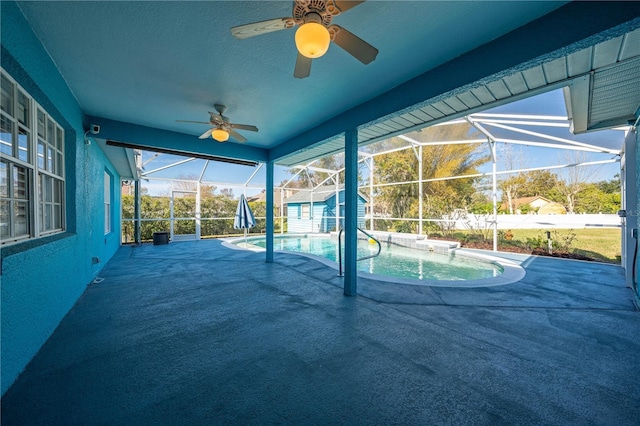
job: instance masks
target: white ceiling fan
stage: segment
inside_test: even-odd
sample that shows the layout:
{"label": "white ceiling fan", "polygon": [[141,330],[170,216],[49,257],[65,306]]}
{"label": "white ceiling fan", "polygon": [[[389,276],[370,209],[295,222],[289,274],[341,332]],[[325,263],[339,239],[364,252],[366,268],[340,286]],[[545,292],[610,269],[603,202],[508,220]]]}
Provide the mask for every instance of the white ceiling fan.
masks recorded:
{"label": "white ceiling fan", "polygon": [[205,139],[211,136],[215,140],[219,142],[224,142],[228,140],[230,136],[239,142],[245,142],[248,140],[234,129],[258,132],[258,128],[256,126],[250,125],[231,123],[229,119],[223,115],[224,111],[226,110],[226,106],[219,104],[215,104],[214,107],[218,114],[209,111],[210,121],[206,122],[186,120],[175,120],[178,122],[205,124],[214,126],[198,137],[201,139]]}
{"label": "white ceiling fan", "polygon": [[294,0],[292,17],[279,18],[233,27],[230,32],[237,38],[243,39],[267,33],[299,26],[295,38],[298,54],[294,72],[294,76],[298,78],[309,77],[312,59],[320,57],[326,53],[332,41],[364,64],[368,64],[374,60],[378,53],[377,49],[342,27],[331,23],[334,17],[358,5],[364,1],[326,0]]}

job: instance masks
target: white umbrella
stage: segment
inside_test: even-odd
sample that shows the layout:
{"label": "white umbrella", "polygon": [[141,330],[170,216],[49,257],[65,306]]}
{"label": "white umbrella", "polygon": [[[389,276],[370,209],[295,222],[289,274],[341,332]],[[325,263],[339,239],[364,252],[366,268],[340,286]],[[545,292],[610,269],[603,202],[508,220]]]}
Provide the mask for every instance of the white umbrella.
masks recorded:
{"label": "white umbrella", "polygon": [[253,227],[256,223],[252,212],[244,195],[242,193],[238,204],[234,221],[234,229],[244,229],[245,243],[245,248],[247,243],[247,230]]}

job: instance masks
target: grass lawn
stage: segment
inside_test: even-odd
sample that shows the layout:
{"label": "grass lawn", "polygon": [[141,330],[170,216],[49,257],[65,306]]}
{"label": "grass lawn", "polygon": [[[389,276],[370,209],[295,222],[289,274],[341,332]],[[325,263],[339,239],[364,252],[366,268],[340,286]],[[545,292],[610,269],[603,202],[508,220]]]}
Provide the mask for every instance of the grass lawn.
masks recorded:
{"label": "grass lawn", "polygon": [[[586,256],[603,262],[620,264],[621,242],[621,232],[620,228],[588,228],[584,229],[550,229],[552,232],[552,239],[556,236],[561,240],[574,233],[575,237],[569,246],[569,252]],[[516,229],[511,231],[513,237],[511,241],[500,240],[498,244],[498,250],[511,251],[517,247],[525,248],[527,239],[533,239],[541,237],[546,241],[546,230],[530,229]],[[463,237],[470,232],[456,232],[458,238]],[[557,231],[556,235],[553,231]]]}
{"label": "grass lawn", "polygon": [[[584,229],[558,229],[558,234],[561,238],[567,236],[571,232],[576,234],[569,248],[571,252],[594,258],[601,261],[620,264],[621,242],[621,232],[620,228],[586,228]],[[538,230],[513,230],[514,238],[520,241],[525,242],[527,238],[535,238],[545,232]]]}

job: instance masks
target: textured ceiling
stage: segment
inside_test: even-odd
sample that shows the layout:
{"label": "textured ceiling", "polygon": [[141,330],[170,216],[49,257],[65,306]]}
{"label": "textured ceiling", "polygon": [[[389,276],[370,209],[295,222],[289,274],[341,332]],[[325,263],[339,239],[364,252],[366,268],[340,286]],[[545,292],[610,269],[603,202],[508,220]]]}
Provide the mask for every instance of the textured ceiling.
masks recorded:
{"label": "textured ceiling", "polygon": [[214,103],[228,105],[226,115],[236,122],[256,125],[260,130],[258,134],[242,133],[250,139],[247,144],[269,148],[394,87],[406,80],[493,39],[560,6],[563,2],[495,2],[367,1],[333,20],[378,48],[380,53],[374,62],[365,66],[333,44],[325,57],[313,61],[310,78],[300,80],[292,77],[296,54],[293,28],[240,41],[231,36],[230,27],[267,19],[291,16],[292,1],[139,2],[52,2],[20,2],[20,8],[58,67],[81,106],[88,115],[196,135],[207,129],[205,125],[175,123],[176,119],[206,121]]}
{"label": "textured ceiling", "polygon": [[[260,161],[270,157],[282,164],[305,161],[343,146],[341,131],[358,126],[362,143],[468,111],[478,111],[496,102],[506,102],[513,96],[525,97],[532,90],[545,90],[547,85],[571,83],[555,76],[554,71],[572,53],[596,46],[640,27],[638,3],[514,1],[368,1],[334,18],[334,23],[346,28],[380,50],[375,61],[365,66],[334,44],[325,56],[313,61],[310,78],[297,79],[292,76],[296,57],[293,28],[242,40],[233,38],[230,28],[252,22],[291,16],[293,2],[271,1],[116,2],[108,1],[78,2],[18,2],[21,12],[51,57],[86,115],[105,125],[132,123],[139,126],[119,126],[116,139],[128,142],[127,135],[147,134],[147,139],[172,149]],[[248,139],[247,144],[202,142],[195,137],[207,130],[208,125],[176,123],[176,119],[206,121],[216,102],[228,106],[226,114],[233,122],[258,126],[259,133],[241,132]],[[500,94],[500,84],[505,84],[505,95]],[[436,106],[441,116],[431,114]]]}

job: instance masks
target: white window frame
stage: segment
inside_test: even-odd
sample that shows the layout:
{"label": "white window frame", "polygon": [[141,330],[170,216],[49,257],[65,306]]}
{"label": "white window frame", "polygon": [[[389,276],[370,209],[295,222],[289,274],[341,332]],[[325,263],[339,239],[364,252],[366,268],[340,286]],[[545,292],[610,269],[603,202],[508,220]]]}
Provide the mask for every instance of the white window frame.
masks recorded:
{"label": "white window frame", "polygon": [[0,136],[0,199],[0,244],[5,245],[62,232],[66,230],[64,131],[57,123],[4,69],[0,68],[0,74],[2,78],[2,101],[0,107],[0,118],[3,129]]}
{"label": "white window frame", "polygon": [[110,173],[105,170],[104,175],[104,231],[105,235],[111,233],[112,229],[112,177]]}
{"label": "white window frame", "polygon": [[300,205],[301,210],[301,214],[300,218],[303,219],[310,219],[310,205],[309,203],[305,203]]}

